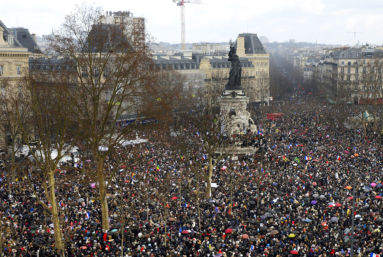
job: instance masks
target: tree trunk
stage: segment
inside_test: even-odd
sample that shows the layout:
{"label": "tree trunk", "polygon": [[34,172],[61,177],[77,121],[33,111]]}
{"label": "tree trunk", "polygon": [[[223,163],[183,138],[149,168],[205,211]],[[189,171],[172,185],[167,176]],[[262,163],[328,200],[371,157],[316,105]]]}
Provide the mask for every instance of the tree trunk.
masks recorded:
{"label": "tree trunk", "polygon": [[200,211],[200,207],[199,200],[200,202],[199,197],[199,190],[197,187],[197,203],[198,217],[199,221],[198,219],[199,225],[199,230],[201,230],[201,225],[200,220],[201,222]]}
{"label": "tree trunk", "polygon": [[231,180],[231,188],[230,192],[231,190],[230,195],[230,211],[232,216],[234,217],[233,206],[232,200],[233,198],[233,188],[232,177]]}
{"label": "tree trunk", "polygon": [[208,178],[206,182],[207,183],[206,192],[206,197],[209,198],[211,197],[211,183],[213,168],[212,160],[212,156],[210,154],[209,156],[209,165]]}
{"label": "tree trunk", "polygon": [[374,114],[374,124],[373,131],[376,132],[377,132],[377,101],[376,97],[377,97],[375,94],[374,106],[374,110],[373,108]]}
{"label": "tree trunk", "polygon": [[0,257],[3,257],[4,256],[3,249],[3,231],[4,231],[1,227],[0,229]]}
{"label": "tree trunk", "polygon": [[258,181],[257,192],[257,208],[259,208],[260,194],[260,184]]}
{"label": "tree trunk", "polygon": [[103,161],[99,161],[97,164],[97,171],[99,186],[99,190],[101,206],[102,218],[102,228],[104,231],[109,230],[109,220],[108,207],[106,195],[107,186],[105,184],[105,180],[103,170]]}
{"label": "tree trunk", "polygon": [[15,182],[16,178],[16,168],[15,151],[15,147],[14,142],[12,142],[12,146],[11,163],[10,171],[11,173],[11,181],[14,182]]}
{"label": "tree trunk", "polygon": [[50,171],[48,179],[49,183],[49,198],[51,205],[51,212],[53,220],[54,228],[54,232],[55,244],[57,249],[60,254],[64,254],[64,249],[62,239],[63,238],[62,233],[57,206],[57,204],[55,194],[55,184],[54,171]]}
{"label": "tree trunk", "polygon": [[124,243],[123,245],[124,239],[124,232],[125,222],[122,223],[121,234],[121,257],[125,256],[124,255]]}
{"label": "tree trunk", "polygon": [[165,251],[165,256],[167,252],[167,226],[166,228],[167,215],[166,202],[165,200],[163,204],[164,208],[164,218],[165,216],[164,223],[164,227],[165,233],[164,237]]}

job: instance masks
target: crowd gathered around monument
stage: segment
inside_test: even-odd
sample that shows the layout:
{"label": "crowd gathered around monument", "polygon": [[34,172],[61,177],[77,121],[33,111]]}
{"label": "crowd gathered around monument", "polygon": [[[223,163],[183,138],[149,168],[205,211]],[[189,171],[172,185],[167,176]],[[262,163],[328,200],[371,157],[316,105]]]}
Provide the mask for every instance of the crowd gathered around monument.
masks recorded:
{"label": "crowd gathered around monument", "polygon": [[[290,111],[285,113],[282,118],[271,121],[265,119],[256,121],[259,127],[257,133],[247,132],[248,136],[259,150],[255,154],[236,158],[230,156],[213,160],[211,196],[206,195],[206,183],[189,169],[193,162],[200,162],[205,172],[209,163],[202,151],[200,159],[186,160],[169,144],[156,141],[167,133],[163,131],[148,131],[139,136],[147,138],[148,142],[119,148],[117,155],[107,159],[106,166],[119,165],[118,170],[109,181],[107,193],[109,230],[102,229],[101,208],[100,203],[92,198],[99,185],[90,181],[77,179],[82,162],[92,165],[93,159],[77,161],[76,168],[58,168],[55,178],[58,182],[56,193],[65,244],[64,256],[352,256],[366,256],[382,254],[382,196],[383,190],[380,137],[370,129],[348,128],[336,122],[336,118],[331,121],[324,119],[330,114],[335,117],[340,114],[334,106],[326,106],[322,104],[310,110],[292,101]],[[55,250],[54,227],[50,215],[36,199],[43,199],[43,204],[52,205],[44,197],[45,186],[31,175],[10,184],[6,169],[2,167],[0,183],[2,251],[3,256],[59,256]],[[200,140],[200,136],[193,127],[186,127],[191,142]]]}

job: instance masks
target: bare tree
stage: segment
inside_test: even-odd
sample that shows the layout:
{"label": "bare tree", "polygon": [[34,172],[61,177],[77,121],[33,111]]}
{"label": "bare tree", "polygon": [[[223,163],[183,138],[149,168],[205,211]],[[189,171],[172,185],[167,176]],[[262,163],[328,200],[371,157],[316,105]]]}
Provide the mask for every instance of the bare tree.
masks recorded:
{"label": "bare tree", "polygon": [[270,92],[270,79],[269,74],[265,72],[261,72],[261,73],[256,80],[256,85],[257,97],[255,98],[259,99],[262,104],[267,103],[269,102]]}
{"label": "bare tree", "polygon": [[[5,79],[2,85],[8,89],[5,96],[0,99],[0,132],[4,137],[5,147],[4,145],[5,154],[0,156],[4,163],[10,177],[11,182],[16,182],[16,170],[20,160],[17,160],[17,156],[21,155],[22,143],[22,129],[30,131],[30,126],[28,126],[28,118],[30,114],[27,102],[28,101],[25,89],[21,83],[18,85],[10,85]],[[19,111],[14,107],[19,106]],[[8,190],[12,190],[10,186]]]}
{"label": "bare tree", "polygon": [[[38,74],[31,72],[25,80],[26,91],[28,102],[28,107],[23,104],[14,106],[17,112],[17,116],[23,139],[27,144],[34,160],[34,167],[30,174],[28,174],[28,169],[21,169],[22,177],[27,176],[30,180],[30,184],[33,184],[31,178],[40,182],[44,189],[44,198],[35,192],[36,199],[52,217],[54,228],[55,245],[58,252],[62,254],[64,251],[63,236],[61,228],[58,206],[55,191],[57,189],[56,178],[56,172],[63,157],[67,154],[76,138],[76,132],[73,128],[74,122],[71,110],[69,106],[71,103],[67,97],[68,93],[71,89],[68,83],[52,83],[50,73],[44,74]],[[37,141],[37,148],[29,141],[30,133],[28,124],[34,124]],[[27,117],[23,116],[24,108],[30,109],[30,113]],[[44,202],[45,198],[49,201],[50,207]]]}
{"label": "bare tree", "polygon": [[220,94],[217,92],[205,95],[204,92],[200,92],[193,97],[187,99],[183,99],[183,108],[180,113],[181,117],[177,127],[174,127],[174,131],[172,140],[174,148],[178,150],[181,159],[180,161],[189,167],[196,177],[205,181],[207,185],[206,194],[207,198],[211,197],[211,187],[213,172],[216,163],[230,153],[236,146],[239,142],[233,133],[229,131],[225,131],[225,127],[233,127],[241,131],[241,129],[232,124],[234,114],[221,107],[219,101]]}
{"label": "bare tree", "polygon": [[133,116],[137,121],[153,117],[143,116],[150,115],[142,110],[149,95],[150,90],[157,85],[157,73],[151,57],[148,39],[145,33],[143,24],[123,19],[116,20],[112,23],[106,23],[106,17],[102,14],[100,9],[95,9],[84,4],[76,8],[74,13],[66,17],[61,29],[55,35],[48,38],[49,49],[52,54],[60,58],[68,67],[72,67],[72,73],[76,86],[76,93],[68,96],[71,102],[71,108],[77,120],[77,125],[82,137],[83,146],[96,163],[96,169],[99,186],[99,198],[102,208],[102,228],[105,230],[109,229],[108,210],[106,195],[107,188],[105,182],[110,171],[104,167],[104,163],[108,155],[132,135],[138,127],[133,125],[127,126],[125,117]]}

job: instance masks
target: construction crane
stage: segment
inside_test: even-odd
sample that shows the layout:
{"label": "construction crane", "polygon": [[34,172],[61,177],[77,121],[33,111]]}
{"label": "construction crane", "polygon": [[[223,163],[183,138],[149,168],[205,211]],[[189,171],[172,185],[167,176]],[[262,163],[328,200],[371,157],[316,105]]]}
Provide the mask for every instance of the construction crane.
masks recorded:
{"label": "construction crane", "polygon": [[200,4],[204,4],[204,1],[202,0],[174,0],[172,1],[178,5],[176,6],[180,6],[181,22],[181,39],[182,49],[185,50],[185,5],[183,4],[187,3]]}
{"label": "construction crane", "polygon": [[354,45],[355,47],[355,43],[356,35],[358,33],[362,33],[364,32],[356,32],[356,28],[354,31],[355,32],[347,32],[349,33],[353,33],[354,35]]}

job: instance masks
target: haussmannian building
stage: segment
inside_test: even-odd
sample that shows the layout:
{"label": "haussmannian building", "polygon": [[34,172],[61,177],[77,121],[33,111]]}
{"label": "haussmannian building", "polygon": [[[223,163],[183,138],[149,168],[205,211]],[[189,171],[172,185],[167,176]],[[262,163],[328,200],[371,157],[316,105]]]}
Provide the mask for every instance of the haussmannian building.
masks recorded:
{"label": "haussmannian building", "polygon": [[[228,81],[231,64],[228,60],[228,53],[212,54],[202,52],[189,52],[185,51],[171,55],[154,55],[156,66],[161,69],[173,69],[186,76],[186,83],[190,89],[198,89],[203,88],[206,94],[215,91],[221,92]],[[269,103],[269,86],[270,82],[269,75],[269,55],[261,43],[256,34],[245,33],[239,35],[234,46],[239,57],[242,71],[242,86],[245,90],[246,94],[249,98],[249,104],[255,106]]]}
{"label": "haussmannian building", "polygon": [[[355,102],[364,94],[367,85],[364,85],[362,79],[362,73],[367,64],[374,61],[376,59],[383,59],[383,51],[379,49],[369,48],[350,48],[348,49],[331,52],[323,57],[317,68],[318,69],[318,73],[326,86],[330,99],[335,95],[346,95],[350,102],[354,101]],[[345,92],[339,92],[341,91],[347,91]]]}
{"label": "haussmannian building", "polygon": [[[30,34],[28,29],[22,28],[7,28],[5,24],[0,20],[0,97],[5,100],[11,93],[21,91],[22,87],[20,82],[25,74],[29,71],[29,60],[31,56],[38,56],[42,54],[40,49],[36,42],[35,34]],[[6,138],[10,135],[4,135],[0,132],[0,147],[6,143]],[[4,126],[4,124],[0,124],[0,126]],[[5,131],[2,128],[0,131]]]}

